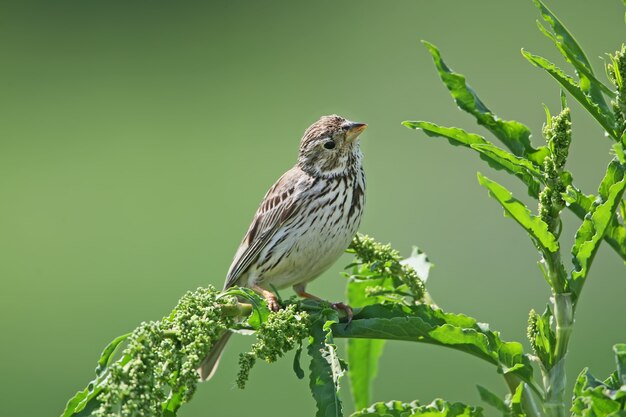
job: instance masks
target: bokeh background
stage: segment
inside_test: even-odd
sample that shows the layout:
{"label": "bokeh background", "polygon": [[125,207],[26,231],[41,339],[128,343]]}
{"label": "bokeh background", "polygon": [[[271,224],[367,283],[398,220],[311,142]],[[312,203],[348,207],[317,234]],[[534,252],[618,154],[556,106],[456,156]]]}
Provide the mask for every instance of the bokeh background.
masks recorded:
{"label": "bokeh background", "polygon": [[[440,47],[448,64],[466,76],[487,104],[502,117],[520,120],[533,128],[535,145],[542,144],[543,102],[557,112],[558,88],[548,76],[526,62],[519,52],[522,47],[563,64],[550,44],[534,27],[538,14],[530,0],[430,1],[194,1],[2,1],[0,16],[0,119],[0,333],[0,387],[3,416],[59,416],[67,399],[91,379],[97,356],[108,341],[143,321],[163,317],[186,290],[209,284],[220,286],[238,244],[262,196],[277,177],[294,163],[301,132],[322,114],[337,113],[371,125],[361,139],[368,178],[368,202],[361,230],[408,253],[412,244],[420,245],[435,264],[428,287],[439,304],[447,310],[469,314],[501,331],[504,339],[524,341],[528,309],[543,310],[549,293],[536,264],[538,256],[527,237],[475,181],[478,170],[506,184],[525,200],[525,193],[515,180],[492,171],[470,152],[400,126],[400,121],[417,118],[485,133],[455,107],[419,40],[426,39]],[[374,391],[374,400],[431,400],[436,397],[479,404],[476,382],[504,394],[504,383],[491,366],[455,351],[407,343],[387,343]],[[234,388],[238,354],[253,341],[243,336],[232,339],[216,378],[200,387],[193,402],[183,408],[180,416],[236,415],[313,416],[314,408],[306,380],[295,379],[290,356],[274,365],[258,364],[245,391]],[[570,383],[584,365],[602,378],[614,369],[611,344],[626,341],[626,269],[606,244],[599,253],[581,301],[569,356]],[[618,48],[625,38],[623,6],[619,0],[580,1],[550,0],[549,4],[574,32],[601,76],[604,71],[600,55]],[[569,166],[582,190],[593,193],[608,161],[609,140],[577,104],[573,105],[574,136]],[[310,286],[311,291],[332,300],[343,300],[344,279],[338,274],[349,261],[347,256]],[[568,246],[579,221],[566,211],[564,237]],[[345,409],[352,409],[344,378]]]}

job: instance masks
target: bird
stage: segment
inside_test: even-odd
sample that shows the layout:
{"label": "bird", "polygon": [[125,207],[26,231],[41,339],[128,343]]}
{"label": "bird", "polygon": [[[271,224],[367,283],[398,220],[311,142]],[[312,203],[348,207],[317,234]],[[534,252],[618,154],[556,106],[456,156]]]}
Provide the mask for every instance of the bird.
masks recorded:
{"label": "bird", "polygon": [[[297,163],[276,181],[265,194],[235,255],[225,280],[224,290],[236,286],[249,288],[263,296],[271,311],[278,311],[280,307],[276,294],[271,290],[291,287],[298,296],[318,300],[322,299],[306,291],[306,285],[331,266],[348,247],[359,227],[365,202],[365,177],[359,140],[359,135],[367,128],[367,124],[352,121],[334,114],[322,117],[307,128],[300,141]],[[202,380],[210,379],[214,373],[225,345],[232,333],[227,330],[212,347],[198,369]],[[351,316],[351,309],[343,303],[332,303],[334,308],[344,310]]]}

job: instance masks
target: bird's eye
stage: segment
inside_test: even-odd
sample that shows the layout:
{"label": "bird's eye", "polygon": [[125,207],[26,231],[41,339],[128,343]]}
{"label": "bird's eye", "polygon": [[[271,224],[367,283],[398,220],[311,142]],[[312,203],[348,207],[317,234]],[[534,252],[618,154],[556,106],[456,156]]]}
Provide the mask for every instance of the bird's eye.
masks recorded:
{"label": "bird's eye", "polygon": [[341,129],[344,131],[348,131],[350,129],[350,125],[349,124],[346,124],[342,125]]}
{"label": "bird's eye", "polygon": [[328,150],[334,149],[336,145],[334,141],[332,140],[327,140],[323,145],[325,149],[330,149]]}

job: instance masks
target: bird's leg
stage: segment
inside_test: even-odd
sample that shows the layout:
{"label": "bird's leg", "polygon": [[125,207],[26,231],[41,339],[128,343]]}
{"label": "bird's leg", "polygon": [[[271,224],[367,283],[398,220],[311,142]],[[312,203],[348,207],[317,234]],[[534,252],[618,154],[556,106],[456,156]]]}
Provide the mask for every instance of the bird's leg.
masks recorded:
{"label": "bird's leg", "polygon": [[251,286],[254,291],[262,295],[266,299],[268,306],[271,311],[276,312],[280,309],[280,305],[277,297],[273,292],[266,290],[257,285]]}
{"label": "bird's leg", "polygon": [[[325,301],[321,299],[321,298],[309,293],[305,289],[307,284],[298,284],[293,286],[294,291],[299,297],[320,301]],[[352,321],[353,315],[352,308],[348,305],[342,302],[335,303],[331,303],[331,305],[335,310],[339,311],[343,311],[346,315],[348,319],[348,324]]]}

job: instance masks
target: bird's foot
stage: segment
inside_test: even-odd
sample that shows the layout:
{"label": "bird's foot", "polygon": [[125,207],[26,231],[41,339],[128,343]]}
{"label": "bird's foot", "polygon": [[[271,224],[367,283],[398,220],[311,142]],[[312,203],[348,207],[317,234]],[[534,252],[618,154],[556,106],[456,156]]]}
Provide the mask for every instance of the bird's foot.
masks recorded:
{"label": "bird's foot", "polygon": [[270,291],[264,289],[258,286],[253,286],[252,289],[256,292],[262,295],[265,299],[268,305],[268,308],[273,312],[277,312],[281,307],[278,298],[276,294]]}
{"label": "bird's foot", "polygon": [[268,293],[272,295],[264,295],[268,305],[268,307],[272,312],[276,312],[280,310],[281,307],[279,303],[278,299],[275,294],[271,293]]}
{"label": "bird's foot", "polygon": [[353,318],[353,312],[352,308],[348,305],[342,302],[338,302],[336,303],[332,303],[331,305],[333,308],[339,312],[344,312],[346,315],[348,320],[346,321],[348,326],[351,322]]}

